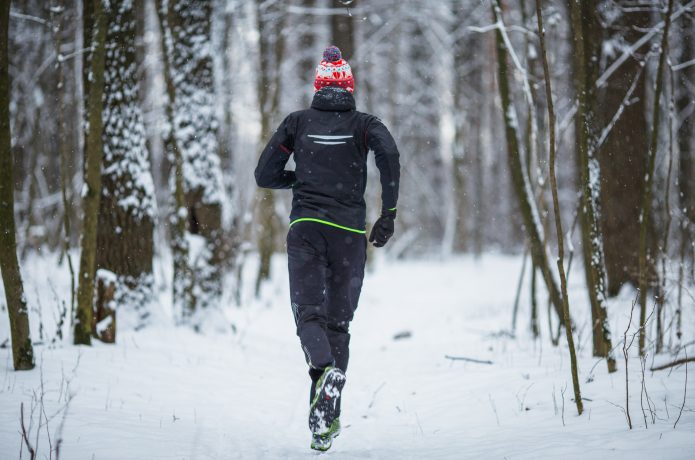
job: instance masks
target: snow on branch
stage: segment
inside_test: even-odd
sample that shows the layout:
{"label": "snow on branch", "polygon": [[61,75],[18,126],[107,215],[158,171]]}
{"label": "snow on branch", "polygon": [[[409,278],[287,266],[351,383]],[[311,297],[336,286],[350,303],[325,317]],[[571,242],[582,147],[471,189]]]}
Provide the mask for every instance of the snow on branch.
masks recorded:
{"label": "snow on branch", "polygon": [[506,48],[516,69],[521,73],[523,85],[523,91],[527,102],[532,108],[534,105],[528,77],[528,73],[521,63],[521,62],[511,42],[507,33],[507,29],[502,19],[501,12],[498,16],[499,20],[494,24],[494,28],[500,31]]}
{"label": "snow on branch", "polygon": [[[480,33],[485,33],[493,31],[499,28],[499,23],[488,24],[490,25],[480,26],[467,26],[466,30],[473,32]],[[533,31],[521,26],[512,25],[510,26],[506,26],[506,30],[526,34],[536,35],[537,34]]]}
{"label": "snow on branch", "polygon": [[10,13],[10,17],[36,23],[47,26],[49,25],[47,20],[35,16],[19,13],[15,11],[11,11]]}
{"label": "snow on branch", "polygon": [[678,71],[694,65],[695,65],[695,59],[694,59],[678,64],[670,66],[673,71]]}
{"label": "snow on branch", "polygon": [[[348,14],[346,10],[347,7],[336,8],[316,7],[309,7],[294,5],[288,5],[286,10],[288,13],[300,15],[327,16],[340,16]],[[349,7],[350,15],[355,14],[359,15],[364,13],[364,9]]]}

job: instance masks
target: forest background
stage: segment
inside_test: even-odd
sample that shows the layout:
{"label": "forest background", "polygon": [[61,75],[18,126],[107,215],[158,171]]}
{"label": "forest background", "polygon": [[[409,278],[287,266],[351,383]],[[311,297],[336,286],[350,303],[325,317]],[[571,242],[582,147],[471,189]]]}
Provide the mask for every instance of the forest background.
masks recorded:
{"label": "forest background", "polygon": [[[36,361],[33,346],[116,341],[120,330],[139,330],[161,322],[161,292],[171,293],[171,322],[201,332],[231,327],[220,314],[221,304],[244,308],[244,289],[251,286],[256,299],[272,296],[266,287],[278,269],[272,260],[283,252],[291,196],[256,188],[252,174],[259,152],[285,114],[310,105],[314,70],[326,45],[338,45],[354,70],[357,109],[378,115],[391,130],[401,150],[402,180],[396,234],[382,255],[391,263],[417,259],[446,261],[459,256],[515,255],[523,267],[518,276],[498,280],[516,298],[509,311],[515,336],[520,297],[529,298],[529,333],[539,341],[546,308],[550,342],[566,341],[574,363],[572,336],[577,327],[567,293],[567,277],[582,277],[594,356],[605,360],[608,372],[616,371],[622,331],[611,331],[607,306],[613,298],[634,297],[634,302],[617,303],[622,316],[634,316],[636,353],[641,357],[665,354],[678,365],[689,361],[687,323],[695,304],[695,1],[570,0],[537,2],[532,0],[438,1],[412,0],[215,0],[69,1],[5,0],[2,7],[2,73],[0,77],[0,259],[5,295],[0,304],[10,317],[10,330],[0,332],[3,347],[12,347],[14,369],[32,369]],[[70,275],[69,289],[56,295],[55,320],[49,330],[26,297],[20,267],[39,256]],[[371,223],[379,207],[378,173],[371,159],[366,199]],[[575,403],[582,411],[578,379],[574,376]]]}

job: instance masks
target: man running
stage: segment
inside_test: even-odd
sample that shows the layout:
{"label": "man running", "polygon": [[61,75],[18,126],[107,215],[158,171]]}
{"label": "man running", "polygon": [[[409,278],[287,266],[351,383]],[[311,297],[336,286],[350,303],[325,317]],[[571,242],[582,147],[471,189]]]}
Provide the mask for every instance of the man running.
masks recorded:
{"label": "man running", "polygon": [[[354,81],[351,69],[336,46],[330,46],[323,52],[323,59],[316,69],[314,85],[315,94],[310,108],[292,113],[284,119],[262,152],[255,174],[257,186],[274,189],[293,189],[293,199],[287,242],[291,303],[298,335],[308,366],[311,379],[309,424],[312,434],[311,448],[323,451],[330,449],[333,440],[340,432],[340,399],[349,357],[349,324],[357,307],[363,280],[366,257],[366,207],[364,198],[367,176],[367,153],[374,150],[376,166],[379,170],[382,189],[382,204],[381,215],[372,228],[369,239],[376,247],[383,247],[393,234],[400,177],[399,153],[392,135],[377,117],[357,111],[353,97]],[[295,171],[284,170],[292,153],[296,166]]]}

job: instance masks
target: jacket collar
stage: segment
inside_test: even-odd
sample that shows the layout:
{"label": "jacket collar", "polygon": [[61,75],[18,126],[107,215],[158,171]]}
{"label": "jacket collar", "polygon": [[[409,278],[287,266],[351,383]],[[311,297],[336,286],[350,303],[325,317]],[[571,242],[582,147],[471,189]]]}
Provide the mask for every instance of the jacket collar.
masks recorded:
{"label": "jacket collar", "polygon": [[315,93],[311,106],[314,109],[325,111],[348,111],[357,109],[353,95],[348,91],[342,88],[329,86],[321,89]]}

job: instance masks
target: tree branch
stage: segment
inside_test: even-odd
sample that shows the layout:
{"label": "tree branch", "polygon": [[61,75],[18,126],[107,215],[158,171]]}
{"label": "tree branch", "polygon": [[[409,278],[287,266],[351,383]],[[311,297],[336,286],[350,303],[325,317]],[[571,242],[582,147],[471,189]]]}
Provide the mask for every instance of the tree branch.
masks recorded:
{"label": "tree branch", "polygon": [[688,358],[684,358],[680,359],[664,364],[650,368],[650,371],[657,371],[666,369],[684,364],[690,362],[695,362],[695,357],[692,357]]}

